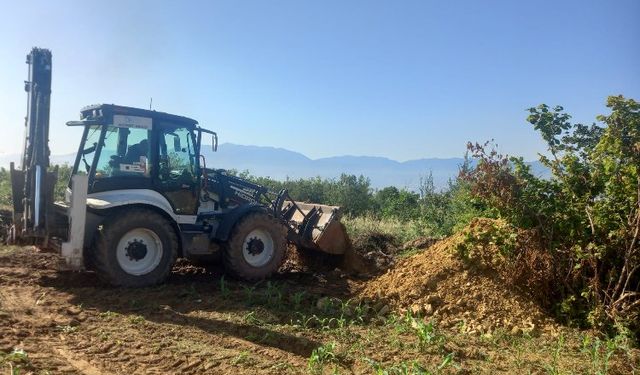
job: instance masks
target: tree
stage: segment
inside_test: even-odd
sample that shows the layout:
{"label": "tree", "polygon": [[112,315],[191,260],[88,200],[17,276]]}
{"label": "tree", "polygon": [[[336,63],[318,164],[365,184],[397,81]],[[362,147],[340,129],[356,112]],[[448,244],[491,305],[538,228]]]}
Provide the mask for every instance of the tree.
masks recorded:
{"label": "tree", "polygon": [[395,187],[391,186],[377,191],[374,196],[375,206],[376,211],[383,217],[396,218],[406,221],[416,219],[420,216],[419,195],[404,189],[400,190]]}
{"label": "tree", "polygon": [[553,177],[547,180],[535,177],[520,158],[509,158],[484,145],[475,144],[468,147],[478,161],[477,166],[461,177],[470,184],[473,197],[516,226],[538,229],[547,249],[553,254],[560,274],[567,275],[562,280],[568,299],[581,306],[591,306],[587,320],[594,325],[616,322],[628,324],[640,333],[640,193],[640,106],[636,101],[619,96],[608,97],[607,106],[612,110],[608,116],[598,116],[599,124],[584,125],[571,123],[571,116],[565,113],[563,108],[544,105],[529,109],[528,121],[547,143],[548,156],[542,155],[539,160],[551,170]]}
{"label": "tree", "polygon": [[331,187],[329,194],[329,201],[333,204],[343,207],[345,213],[353,215],[361,215],[370,210],[372,206],[370,180],[362,175],[358,176],[352,175],[342,174],[338,180]]}

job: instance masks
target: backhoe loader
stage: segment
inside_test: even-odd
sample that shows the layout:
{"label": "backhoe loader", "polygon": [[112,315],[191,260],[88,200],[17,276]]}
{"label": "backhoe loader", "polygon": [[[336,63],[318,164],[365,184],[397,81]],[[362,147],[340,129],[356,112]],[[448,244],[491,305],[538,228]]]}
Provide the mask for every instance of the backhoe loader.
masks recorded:
{"label": "backhoe loader", "polygon": [[155,111],[110,104],[91,105],[80,110],[80,120],[67,122],[68,126],[77,127],[83,132],[64,201],[55,201],[54,190],[58,169],[50,167],[48,142],[52,68],[51,51],[34,47],[27,57],[30,77],[25,86],[28,96],[24,150],[19,170],[12,162],[10,168],[13,214],[7,240],[11,243],[26,243],[58,251],[72,270],[93,269],[102,280],[116,286],[139,287],[161,283],[168,276],[177,257],[193,258],[220,256],[227,272],[240,279],[255,280],[266,278],[276,271],[282,263],[288,244],[332,254],[342,254],[348,249],[348,239],[341,223],[339,207],[293,201],[285,189],[276,193],[264,187],[232,175],[221,169],[209,169],[201,152],[205,146],[217,149],[218,138],[216,133],[200,127],[197,121],[186,117]]}

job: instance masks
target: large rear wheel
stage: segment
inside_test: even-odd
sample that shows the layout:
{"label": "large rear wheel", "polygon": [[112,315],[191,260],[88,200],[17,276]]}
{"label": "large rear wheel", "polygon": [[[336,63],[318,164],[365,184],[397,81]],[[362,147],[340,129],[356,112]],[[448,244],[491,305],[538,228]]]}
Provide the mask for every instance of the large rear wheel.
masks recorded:
{"label": "large rear wheel", "polygon": [[136,208],[119,211],[104,223],[98,235],[97,245],[92,252],[91,263],[95,269],[100,279],[113,285],[129,287],[141,287],[161,283],[169,274],[177,256],[177,237],[173,228],[163,216],[149,209]]}
{"label": "large rear wheel", "polygon": [[223,253],[223,261],[227,272],[238,278],[251,281],[263,279],[276,272],[283,262],[287,246],[286,236],[287,232],[285,226],[272,216],[262,212],[255,212],[247,215],[235,226]]}

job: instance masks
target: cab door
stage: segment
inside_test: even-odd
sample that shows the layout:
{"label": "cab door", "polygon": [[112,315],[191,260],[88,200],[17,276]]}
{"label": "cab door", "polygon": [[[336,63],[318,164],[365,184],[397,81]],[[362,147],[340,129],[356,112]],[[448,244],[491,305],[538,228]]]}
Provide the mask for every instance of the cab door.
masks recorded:
{"label": "cab door", "polygon": [[[131,127],[125,124],[120,124],[114,115],[114,125],[91,127],[88,132],[85,144],[89,147],[82,151],[76,168],[84,166],[86,171],[90,173],[89,186],[89,193],[126,189],[152,189],[152,180],[150,174],[150,153],[151,119],[138,117],[138,119],[148,120],[148,127]],[[98,131],[100,135],[100,139],[95,139]],[[128,116],[129,120],[135,116]],[[96,159],[94,153],[98,154]]]}
{"label": "cab door", "polygon": [[199,199],[199,193],[198,152],[193,131],[187,127],[171,126],[167,124],[158,127],[158,169],[156,183],[157,188],[171,203],[176,214],[183,215],[193,215],[197,214]]}

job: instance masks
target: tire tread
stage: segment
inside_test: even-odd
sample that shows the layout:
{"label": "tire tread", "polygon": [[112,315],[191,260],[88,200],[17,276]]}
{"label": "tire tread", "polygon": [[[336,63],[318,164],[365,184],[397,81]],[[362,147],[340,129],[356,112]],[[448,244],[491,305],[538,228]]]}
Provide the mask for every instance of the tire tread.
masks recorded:
{"label": "tire tread", "polygon": [[[115,286],[134,287],[140,287],[158,284],[165,280],[170,273],[173,265],[177,257],[178,239],[174,229],[168,221],[161,215],[149,209],[141,208],[128,208],[114,212],[107,221],[103,224],[103,228],[98,232],[95,246],[89,252],[89,263],[94,268],[99,279],[104,282]],[[110,266],[109,258],[112,247],[117,243],[119,239],[114,237],[118,233],[137,222],[154,222],[160,225],[164,233],[168,235],[170,244],[169,249],[162,249],[170,252],[170,258],[168,264],[160,274],[153,275],[152,273],[135,277],[132,281],[124,280],[116,269]]]}
{"label": "tire tread", "polygon": [[[223,254],[223,262],[226,272],[232,275],[233,277],[247,281],[258,281],[264,279],[278,270],[284,261],[287,247],[287,228],[278,220],[269,214],[261,212],[254,212],[248,214],[237,223],[231,233],[230,239],[226,245]],[[260,226],[266,226],[273,230],[278,238],[273,238],[275,250],[274,260],[264,267],[259,268],[253,268],[247,264],[242,255],[242,248],[244,240],[243,232],[249,233],[254,228]]]}

